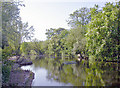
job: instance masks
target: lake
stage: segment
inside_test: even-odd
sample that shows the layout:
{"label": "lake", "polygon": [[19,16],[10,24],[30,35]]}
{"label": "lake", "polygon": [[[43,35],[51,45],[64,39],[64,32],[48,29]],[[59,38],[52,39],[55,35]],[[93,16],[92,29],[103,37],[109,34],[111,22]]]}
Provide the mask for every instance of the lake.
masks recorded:
{"label": "lake", "polygon": [[20,67],[24,70],[30,70],[35,73],[35,77],[32,83],[32,86],[107,86],[116,85],[120,85],[120,70],[118,68],[120,65],[120,64],[114,63],[109,63],[111,62],[105,63],[101,62],[97,63],[96,62],[91,65],[88,66],[89,63],[85,61],[83,61],[78,64],[65,64],[63,65],[61,64],[66,61],[60,60],[55,60],[52,58],[42,58],[44,59],[39,59],[33,60],[33,64],[32,65],[24,66]]}

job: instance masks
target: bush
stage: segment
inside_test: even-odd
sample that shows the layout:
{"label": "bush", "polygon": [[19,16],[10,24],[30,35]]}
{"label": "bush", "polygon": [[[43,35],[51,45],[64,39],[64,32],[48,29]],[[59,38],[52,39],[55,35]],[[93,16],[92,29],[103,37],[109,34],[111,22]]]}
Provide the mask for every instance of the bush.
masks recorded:
{"label": "bush", "polygon": [[9,47],[4,47],[6,48],[2,49],[2,57],[3,61],[5,58],[6,60],[8,56],[12,56],[12,54],[13,50]]}
{"label": "bush", "polygon": [[9,77],[12,65],[13,65],[13,62],[11,61],[5,60],[4,62],[3,60],[2,71],[2,82],[5,83],[9,81]]}

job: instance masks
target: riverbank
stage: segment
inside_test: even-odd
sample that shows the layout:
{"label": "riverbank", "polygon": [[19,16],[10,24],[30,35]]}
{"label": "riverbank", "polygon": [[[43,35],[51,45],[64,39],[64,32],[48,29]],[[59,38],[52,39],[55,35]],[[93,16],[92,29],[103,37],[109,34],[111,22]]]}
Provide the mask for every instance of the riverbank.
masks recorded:
{"label": "riverbank", "polygon": [[23,57],[15,56],[11,57],[7,60],[9,60],[14,62],[14,64],[12,66],[9,77],[9,81],[6,83],[2,85],[5,86],[31,86],[32,82],[34,78],[34,73],[28,70],[23,70],[19,67],[26,65],[31,65],[32,63],[32,61],[28,60]]}

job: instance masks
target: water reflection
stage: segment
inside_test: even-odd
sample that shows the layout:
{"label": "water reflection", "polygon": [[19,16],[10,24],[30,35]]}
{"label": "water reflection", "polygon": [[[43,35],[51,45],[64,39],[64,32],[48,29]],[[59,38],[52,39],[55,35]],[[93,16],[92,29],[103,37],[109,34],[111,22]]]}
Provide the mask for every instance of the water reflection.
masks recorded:
{"label": "water reflection", "polygon": [[35,78],[32,85],[35,86],[73,86],[71,85],[76,86],[107,86],[116,85],[120,85],[120,72],[118,69],[117,71],[117,66],[119,66],[120,64],[112,63],[105,63],[101,62],[97,63],[93,63],[92,65],[88,66],[88,62],[86,62],[84,61],[78,64],[66,64],[60,68],[62,64],[65,61],[59,60],[55,60],[52,58],[47,58],[43,59],[38,59],[33,61],[34,64],[30,66],[25,66],[21,68],[26,69],[28,69],[34,72],[35,74]]}
{"label": "water reflection", "polygon": [[52,73],[48,72],[49,71],[44,68],[36,66],[38,67],[35,67],[34,63],[33,65],[25,66],[20,67],[25,70],[30,70],[35,73],[35,77],[32,83],[32,86],[73,86],[69,83],[66,83],[68,84],[56,81],[52,78],[51,78],[50,74]]}

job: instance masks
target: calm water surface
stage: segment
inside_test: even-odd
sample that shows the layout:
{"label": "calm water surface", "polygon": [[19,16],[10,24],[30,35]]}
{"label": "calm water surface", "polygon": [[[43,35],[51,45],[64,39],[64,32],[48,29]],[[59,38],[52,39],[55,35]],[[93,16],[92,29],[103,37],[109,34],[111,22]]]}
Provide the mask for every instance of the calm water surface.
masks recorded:
{"label": "calm water surface", "polygon": [[32,83],[32,86],[72,86],[72,84],[68,83],[64,83],[56,81],[52,78],[48,78],[49,74],[50,75],[47,69],[46,69],[42,67],[35,67],[34,64],[33,65],[25,66],[20,67],[24,70],[30,70],[35,73],[35,75],[34,79]]}
{"label": "calm water surface", "polygon": [[20,67],[25,70],[30,70],[35,73],[35,77],[33,81],[32,86],[107,86],[116,85],[120,85],[120,70],[117,68],[120,67],[120,64],[114,63],[105,63],[101,62],[97,63],[93,63],[93,64],[88,66],[89,63],[87,62],[82,62],[78,64],[68,64],[63,65],[61,64],[65,61],[59,60],[61,61],[56,61],[53,59],[48,58],[44,59],[38,59],[33,61],[33,65],[25,66]]}

